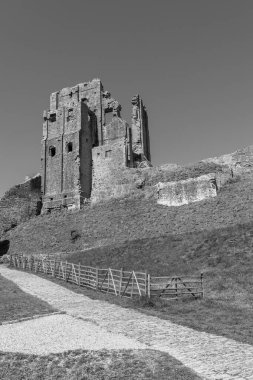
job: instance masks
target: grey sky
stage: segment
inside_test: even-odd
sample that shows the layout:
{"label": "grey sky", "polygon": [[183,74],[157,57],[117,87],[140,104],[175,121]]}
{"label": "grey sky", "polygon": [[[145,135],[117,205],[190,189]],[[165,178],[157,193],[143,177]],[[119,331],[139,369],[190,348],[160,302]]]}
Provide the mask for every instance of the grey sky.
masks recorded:
{"label": "grey sky", "polygon": [[130,100],[135,93],[140,93],[148,109],[149,115],[152,160],[155,165],[171,162],[186,163],[230,152],[244,146],[253,144],[253,47],[253,0],[65,0],[2,0],[0,18],[0,76],[1,80],[0,99],[1,120],[0,125],[0,195],[12,185],[23,180],[25,175],[36,174],[40,169],[40,143],[42,132],[42,111],[49,107],[49,93],[99,76],[105,86],[123,105],[123,117],[129,122],[131,111]]}

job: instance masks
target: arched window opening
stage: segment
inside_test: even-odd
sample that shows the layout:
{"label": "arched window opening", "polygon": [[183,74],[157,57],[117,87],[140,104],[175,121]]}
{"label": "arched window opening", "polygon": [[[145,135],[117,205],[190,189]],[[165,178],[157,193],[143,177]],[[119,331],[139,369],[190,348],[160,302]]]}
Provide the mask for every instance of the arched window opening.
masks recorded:
{"label": "arched window opening", "polygon": [[50,146],[49,149],[49,156],[54,157],[56,153],[56,148],[54,146]]}

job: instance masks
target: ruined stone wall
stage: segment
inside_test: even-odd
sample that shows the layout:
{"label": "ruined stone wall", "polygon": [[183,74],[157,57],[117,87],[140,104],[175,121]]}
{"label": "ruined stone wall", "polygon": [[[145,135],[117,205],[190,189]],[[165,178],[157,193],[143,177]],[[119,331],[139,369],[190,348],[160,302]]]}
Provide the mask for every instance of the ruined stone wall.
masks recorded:
{"label": "ruined stone wall", "polygon": [[126,166],[126,153],[127,145],[126,138],[122,137],[107,143],[107,144],[102,146],[96,147],[92,149],[93,172],[92,187],[92,200],[93,202],[110,198],[114,195],[112,193],[116,184],[121,172]]}
{"label": "ruined stone wall", "polygon": [[105,145],[108,144],[114,140],[124,137],[124,138],[128,137],[126,135],[127,123],[123,120],[120,118],[116,116],[114,116],[110,124],[103,126],[103,141]]}
{"label": "ruined stone wall", "polygon": [[[134,130],[132,135],[132,130],[120,116],[121,106],[117,100],[113,98],[109,92],[104,90],[100,79],[95,79],[90,82],[81,83],[75,86],[64,88],[57,92],[52,93],[50,97],[50,110],[44,112],[43,134],[41,162],[42,166],[42,173],[43,209],[50,209],[65,206],[70,207],[72,202],[75,207],[80,208],[83,198],[90,198],[92,191],[92,199],[103,199],[108,194],[123,193],[122,184],[118,180],[121,175],[123,168],[137,166],[141,161],[150,159],[148,123],[146,110],[139,96],[135,100],[136,117],[133,124]],[[131,188],[128,183],[127,192]],[[135,145],[133,154],[133,144],[135,140]]]}
{"label": "ruined stone wall", "polygon": [[[91,189],[91,150],[92,144],[88,118],[88,109],[85,103],[81,102],[75,103],[76,99],[70,102],[64,101],[59,98],[58,109],[54,111],[56,116],[46,119],[47,127],[46,132],[43,137],[42,168],[44,175],[43,187],[44,199],[43,197],[44,208],[51,208],[63,206],[75,206],[80,208],[81,197],[89,197]],[[69,106],[62,105],[64,102]]]}
{"label": "ruined stone wall", "polygon": [[40,214],[42,204],[41,201],[41,177],[39,174],[32,178],[28,178],[25,182],[12,187],[8,190],[0,200],[0,236],[5,232],[16,226],[20,223],[25,221],[32,217]]}
{"label": "ruined stone wall", "polygon": [[102,111],[102,97],[101,93],[102,89],[102,84],[99,79],[95,79],[90,82],[84,82],[72,87],[65,88],[60,91],[52,93],[50,97],[50,111],[56,110],[61,107],[71,107],[71,105],[76,105],[80,102],[85,103],[91,112],[93,112],[96,118],[96,123],[100,126],[99,133],[99,138],[101,141],[101,129],[103,120]]}
{"label": "ruined stone wall", "polygon": [[148,118],[145,106],[144,107],[143,102],[139,95],[133,96],[132,103],[133,106],[132,111],[132,136],[133,152],[134,156],[135,166],[140,162],[144,160],[151,161],[150,146],[149,134],[148,123]]}
{"label": "ruined stone wall", "polygon": [[118,101],[111,97],[111,95],[108,91],[104,91],[104,89],[100,79],[93,79],[92,81],[88,82],[81,83],[75,86],[65,88],[60,91],[51,94],[50,101],[50,110],[52,111],[62,107],[69,107],[74,104],[78,104],[78,102],[82,102],[86,104],[89,110],[90,116],[93,117],[93,129],[96,129],[97,139],[96,145],[103,145],[103,128],[106,124],[105,116],[107,112],[111,112],[115,115],[120,116],[121,107]]}
{"label": "ruined stone wall", "polygon": [[215,173],[209,173],[211,174],[201,176],[196,178],[192,178],[185,180],[174,182],[161,183],[161,182],[157,184],[157,194],[158,198],[157,203],[168,206],[179,206],[190,203],[200,201],[204,199],[212,197],[216,197],[217,193],[217,187],[216,182]]}

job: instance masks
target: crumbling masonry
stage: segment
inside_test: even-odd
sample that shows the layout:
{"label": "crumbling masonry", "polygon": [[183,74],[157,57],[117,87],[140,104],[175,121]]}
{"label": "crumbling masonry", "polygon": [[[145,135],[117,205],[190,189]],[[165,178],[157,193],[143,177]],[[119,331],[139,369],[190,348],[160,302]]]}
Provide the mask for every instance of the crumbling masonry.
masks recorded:
{"label": "crumbling masonry", "polygon": [[130,127],[120,116],[121,106],[118,101],[112,98],[110,93],[104,90],[100,79],[94,79],[90,82],[82,83],[70,88],[65,88],[58,92],[52,93],[50,99],[50,111],[44,111],[43,117],[44,121],[43,126],[42,153],[41,159],[42,175],[43,212],[57,208],[80,209],[86,201],[102,191],[104,184],[110,182],[111,178],[125,168],[149,166],[151,161],[147,112],[139,95],[134,96],[132,100],[133,109],[132,114],[132,122]]}

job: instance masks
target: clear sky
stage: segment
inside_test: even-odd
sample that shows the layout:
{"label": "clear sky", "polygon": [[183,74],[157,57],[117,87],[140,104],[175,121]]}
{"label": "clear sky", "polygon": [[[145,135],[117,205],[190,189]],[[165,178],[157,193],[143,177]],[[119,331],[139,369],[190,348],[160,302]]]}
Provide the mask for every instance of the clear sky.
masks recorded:
{"label": "clear sky", "polygon": [[149,113],[152,163],[156,166],[165,163],[187,163],[230,152],[253,143],[253,0],[49,0],[2,0],[0,15],[0,108],[1,112],[0,127],[0,195],[12,185],[23,181],[25,176],[35,174],[40,171],[40,145],[42,134],[42,111],[49,108],[49,96],[51,92],[96,78],[101,78],[105,88],[123,105],[123,117],[129,122],[131,116],[131,97],[140,92]]}

